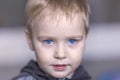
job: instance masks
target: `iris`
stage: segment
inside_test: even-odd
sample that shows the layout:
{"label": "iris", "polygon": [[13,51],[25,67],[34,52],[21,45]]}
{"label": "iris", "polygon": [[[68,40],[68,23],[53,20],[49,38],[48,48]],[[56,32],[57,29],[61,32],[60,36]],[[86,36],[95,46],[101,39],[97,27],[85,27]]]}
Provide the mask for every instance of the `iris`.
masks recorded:
{"label": "iris", "polygon": [[69,44],[74,44],[78,41],[74,39],[70,39],[69,42]]}
{"label": "iris", "polygon": [[44,43],[48,45],[52,45],[53,44],[53,40],[49,39],[48,40],[44,40]]}

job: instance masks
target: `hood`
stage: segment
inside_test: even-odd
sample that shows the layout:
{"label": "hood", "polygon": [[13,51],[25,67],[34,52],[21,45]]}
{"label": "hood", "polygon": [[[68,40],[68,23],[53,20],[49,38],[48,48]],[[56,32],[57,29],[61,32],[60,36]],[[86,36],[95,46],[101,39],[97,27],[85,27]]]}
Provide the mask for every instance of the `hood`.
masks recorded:
{"label": "hood", "polygon": [[27,72],[28,73],[38,80],[91,80],[91,78],[83,67],[84,66],[79,66],[75,73],[71,79],[63,78],[64,79],[59,79],[52,77],[48,75],[43,71],[39,68],[39,66],[36,61],[31,60],[27,65],[28,66],[26,66],[20,71],[23,72]]}

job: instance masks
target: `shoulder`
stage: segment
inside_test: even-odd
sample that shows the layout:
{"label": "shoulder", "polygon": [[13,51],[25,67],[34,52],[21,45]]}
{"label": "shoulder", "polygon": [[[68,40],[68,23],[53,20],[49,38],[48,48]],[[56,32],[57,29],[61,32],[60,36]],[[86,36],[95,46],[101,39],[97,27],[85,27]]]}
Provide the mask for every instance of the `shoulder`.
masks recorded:
{"label": "shoulder", "polygon": [[12,80],[37,80],[31,76],[25,76],[27,77],[22,77],[15,79]]}
{"label": "shoulder", "polygon": [[13,80],[36,80],[34,77],[27,73],[22,73],[12,79]]}

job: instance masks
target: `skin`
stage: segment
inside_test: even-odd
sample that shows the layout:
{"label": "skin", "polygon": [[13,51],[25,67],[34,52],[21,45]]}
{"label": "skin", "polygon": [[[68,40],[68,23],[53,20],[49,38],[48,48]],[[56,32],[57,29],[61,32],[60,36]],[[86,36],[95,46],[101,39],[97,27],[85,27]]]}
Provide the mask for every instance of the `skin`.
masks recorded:
{"label": "skin", "polygon": [[[26,29],[26,34],[28,42],[29,45],[31,49],[35,52],[39,66],[43,71],[52,76],[57,78],[61,78],[65,77],[70,78],[72,77],[75,71],[78,67],[80,65],[84,49],[86,40],[86,38],[83,21],[81,17],[81,15],[76,14],[72,20],[70,21],[64,16],[59,16],[58,18],[51,20],[50,16],[45,17],[45,20],[41,22],[39,19],[36,19],[34,22],[34,27],[32,27],[32,38],[29,31],[27,30]],[[56,67],[53,65],[64,65],[62,64],[67,65],[64,67]]]}

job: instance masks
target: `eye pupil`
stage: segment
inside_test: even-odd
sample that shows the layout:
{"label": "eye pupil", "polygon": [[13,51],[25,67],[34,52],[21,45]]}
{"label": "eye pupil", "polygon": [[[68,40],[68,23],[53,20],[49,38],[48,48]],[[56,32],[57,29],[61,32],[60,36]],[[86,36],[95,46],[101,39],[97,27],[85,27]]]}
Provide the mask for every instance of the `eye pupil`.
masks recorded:
{"label": "eye pupil", "polygon": [[51,44],[52,42],[52,40],[45,40],[46,45],[47,44]]}
{"label": "eye pupil", "polygon": [[77,40],[71,39],[68,41],[72,44],[74,44],[76,41]]}

